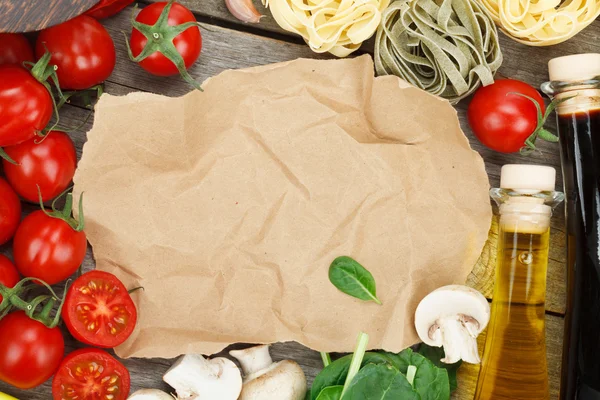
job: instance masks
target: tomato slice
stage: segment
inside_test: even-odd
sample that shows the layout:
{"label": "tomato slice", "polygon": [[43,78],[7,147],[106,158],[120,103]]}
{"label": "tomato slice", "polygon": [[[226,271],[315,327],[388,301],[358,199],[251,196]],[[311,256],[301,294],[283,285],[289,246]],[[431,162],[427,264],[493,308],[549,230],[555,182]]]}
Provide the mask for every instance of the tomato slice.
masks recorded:
{"label": "tomato slice", "polygon": [[130,390],[130,376],[128,370],[119,361],[103,350],[87,348],[74,351],[63,360],[52,382],[52,392],[54,400],[126,400]]}
{"label": "tomato slice", "polygon": [[137,313],[136,308],[127,290],[117,277],[110,273],[99,271],[91,271],[76,279],[68,291],[62,313],[63,319],[69,331],[77,340],[90,345],[107,348],[115,347],[123,343],[133,332],[137,319]]}

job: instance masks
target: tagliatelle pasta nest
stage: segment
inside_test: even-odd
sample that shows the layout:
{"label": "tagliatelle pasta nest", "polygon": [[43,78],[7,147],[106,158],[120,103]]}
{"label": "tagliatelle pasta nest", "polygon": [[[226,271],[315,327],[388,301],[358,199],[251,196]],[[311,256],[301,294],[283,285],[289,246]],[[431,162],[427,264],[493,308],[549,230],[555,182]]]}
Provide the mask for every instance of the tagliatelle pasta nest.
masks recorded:
{"label": "tagliatelle pasta nest", "polygon": [[481,0],[482,3],[492,15],[493,19],[500,28],[516,41],[533,46],[546,46],[560,43],[574,36],[594,21],[600,14],[600,0],[569,0],[565,1],[557,0]]}
{"label": "tagliatelle pasta nest", "polygon": [[281,27],[287,31],[301,35],[314,52],[321,53],[328,52],[339,57],[345,57],[358,49],[364,41],[370,38],[376,31],[381,21],[382,11],[386,9],[390,0],[262,0],[263,4],[269,8],[274,18]]}
{"label": "tagliatelle pasta nest", "polygon": [[454,103],[474,92],[481,84],[486,85],[492,84],[494,80],[493,76],[502,63],[502,56],[498,39],[498,33],[492,18],[478,0],[396,0],[383,12],[382,23],[377,34],[375,54],[376,71],[380,75],[396,75],[415,86],[446,99]]}

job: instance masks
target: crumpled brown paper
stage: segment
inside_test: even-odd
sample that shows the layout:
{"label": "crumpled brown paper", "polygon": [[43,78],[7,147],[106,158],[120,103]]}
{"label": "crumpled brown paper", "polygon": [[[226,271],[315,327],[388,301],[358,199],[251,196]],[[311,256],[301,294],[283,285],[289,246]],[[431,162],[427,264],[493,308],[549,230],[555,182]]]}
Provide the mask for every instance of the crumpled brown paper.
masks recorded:
{"label": "crumpled brown paper", "polygon": [[[455,110],[446,102],[392,77],[374,78],[372,60],[367,55],[356,59],[329,61],[303,60],[236,71],[226,71],[204,83],[205,93],[194,91],[179,99],[138,92],[122,97],[103,95],[96,108],[96,116],[75,179],[75,195],[84,191],[86,229],[99,269],[115,273],[129,287],[144,286],[134,294],[140,317],[133,336],[115,351],[122,357],[171,357],[184,353],[214,354],[233,342],[264,343],[293,340],[319,351],[352,351],[359,330],[370,334],[369,346],[396,352],[418,341],[413,325],[413,312],[423,296],[441,285],[464,282],[485,243],[491,218],[487,177],[481,157],[472,150],[459,126]],[[357,300],[338,291],[327,279],[330,262],[341,255],[353,256],[374,274],[382,306]]]}

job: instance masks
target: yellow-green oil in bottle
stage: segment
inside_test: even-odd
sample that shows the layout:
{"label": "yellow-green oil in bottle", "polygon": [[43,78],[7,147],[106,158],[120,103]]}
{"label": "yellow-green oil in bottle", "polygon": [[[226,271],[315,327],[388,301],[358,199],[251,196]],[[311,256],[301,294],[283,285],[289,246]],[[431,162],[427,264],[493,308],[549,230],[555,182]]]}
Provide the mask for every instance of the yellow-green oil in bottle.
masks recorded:
{"label": "yellow-green oil in bottle", "polygon": [[500,206],[499,235],[498,233],[496,279],[491,312],[475,399],[480,400],[508,400],[533,399],[540,400],[549,399],[545,337],[545,298],[549,243],[551,207],[544,205],[544,199],[528,197],[512,197]]}

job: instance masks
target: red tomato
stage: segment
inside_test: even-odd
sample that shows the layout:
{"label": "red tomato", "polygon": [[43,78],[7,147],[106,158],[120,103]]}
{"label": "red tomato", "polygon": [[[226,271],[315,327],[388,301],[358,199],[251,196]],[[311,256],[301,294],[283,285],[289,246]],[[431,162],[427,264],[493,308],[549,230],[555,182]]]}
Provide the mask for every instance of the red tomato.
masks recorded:
{"label": "red tomato", "polygon": [[[173,43],[178,52],[182,56],[187,70],[198,58],[201,52],[202,44],[202,40],[199,28],[194,26],[189,28],[174,38]],[[152,74],[159,76],[168,76],[177,74],[180,72],[173,62],[158,51],[152,54],[143,60],[139,62],[140,66]],[[190,10],[178,3],[173,3],[168,16],[168,25],[174,26],[189,22],[196,22],[196,19]],[[136,16],[136,21],[149,25],[154,25],[168,2],[157,2],[146,7]],[[131,34],[130,44],[133,55],[138,56],[147,44],[147,38],[140,32],[134,28]]]}
{"label": "red tomato", "polygon": [[97,4],[85,13],[85,14],[97,19],[102,19],[114,15],[133,2],[135,0],[100,0]]}
{"label": "red tomato", "polygon": [[53,112],[53,102],[48,90],[25,69],[15,65],[0,66],[0,147],[8,146],[17,144],[36,136],[36,133],[42,131],[49,122]]}
{"label": "red tomato", "polygon": [[105,351],[89,348],[74,351],[65,358],[54,378],[52,384],[53,400],[87,400],[98,399],[123,400],[127,399],[130,388],[130,376],[128,370],[117,360]]}
{"label": "red tomato", "polygon": [[98,347],[111,348],[122,344],[133,332],[137,319],[137,313],[136,308],[127,290],[117,277],[110,273],[99,271],[91,271],[78,278],[71,286],[68,291],[62,313],[62,317],[71,334],[81,342]]}
{"label": "red tomato", "polygon": [[36,57],[41,58],[45,52],[44,44],[52,54],[51,63],[58,65],[57,74],[61,88],[79,90],[89,88],[106,80],[114,69],[116,57],[114,44],[107,30],[97,21],[91,17],[83,15],[42,31],[38,37],[36,44]]}
{"label": "red tomato", "polygon": [[86,235],[83,231],[79,232],[73,229],[68,223],[63,220],[46,215],[43,211],[39,210],[28,215],[22,222],[17,230],[13,242],[13,255],[16,267],[23,276],[38,278],[51,285],[63,281],[76,272],[84,259],[87,247]]}
{"label": "red tomato", "polygon": [[16,231],[21,219],[21,204],[17,195],[7,181],[1,178],[0,179],[0,245],[4,244],[12,238]]}
{"label": "red tomato", "polygon": [[10,33],[0,33],[0,65],[9,64],[15,64],[20,65],[26,61],[33,62],[34,60],[33,51],[27,39],[22,34]]}
{"label": "red tomato", "polygon": [[[0,254],[0,283],[9,288],[13,287],[20,281],[20,277],[18,272],[12,262],[5,256]],[[0,294],[0,303],[2,302],[3,298]]]}
{"label": "red tomato", "polygon": [[43,383],[53,375],[59,366],[64,354],[64,340],[59,327],[49,328],[37,321],[30,319],[21,310],[9,314],[0,321],[0,380],[21,389],[30,389]]}
{"label": "red tomato", "polygon": [[44,202],[53,199],[66,190],[73,178],[76,169],[77,157],[75,147],[69,135],[63,132],[51,131],[43,140],[39,138],[33,138],[17,145],[4,148],[5,152],[20,165],[13,164],[5,160],[3,162],[4,169],[7,179],[18,194],[26,200],[35,203],[39,203],[38,185]]}
{"label": "red tomato", "polygon": [[475,135],[484,145],[499,152],[508,153],[516,152],[523,148],[526,139],[536,130],[538,122],[537,111],[534,103],[526,98],[512,93],[519,93],[531,97],[540,105],[543,113],[545,109],[545,103],[537,90],[524,82],[508,79],[502,79],[489,86],[483,87],[477,90],[468,108],[468,121]]}

